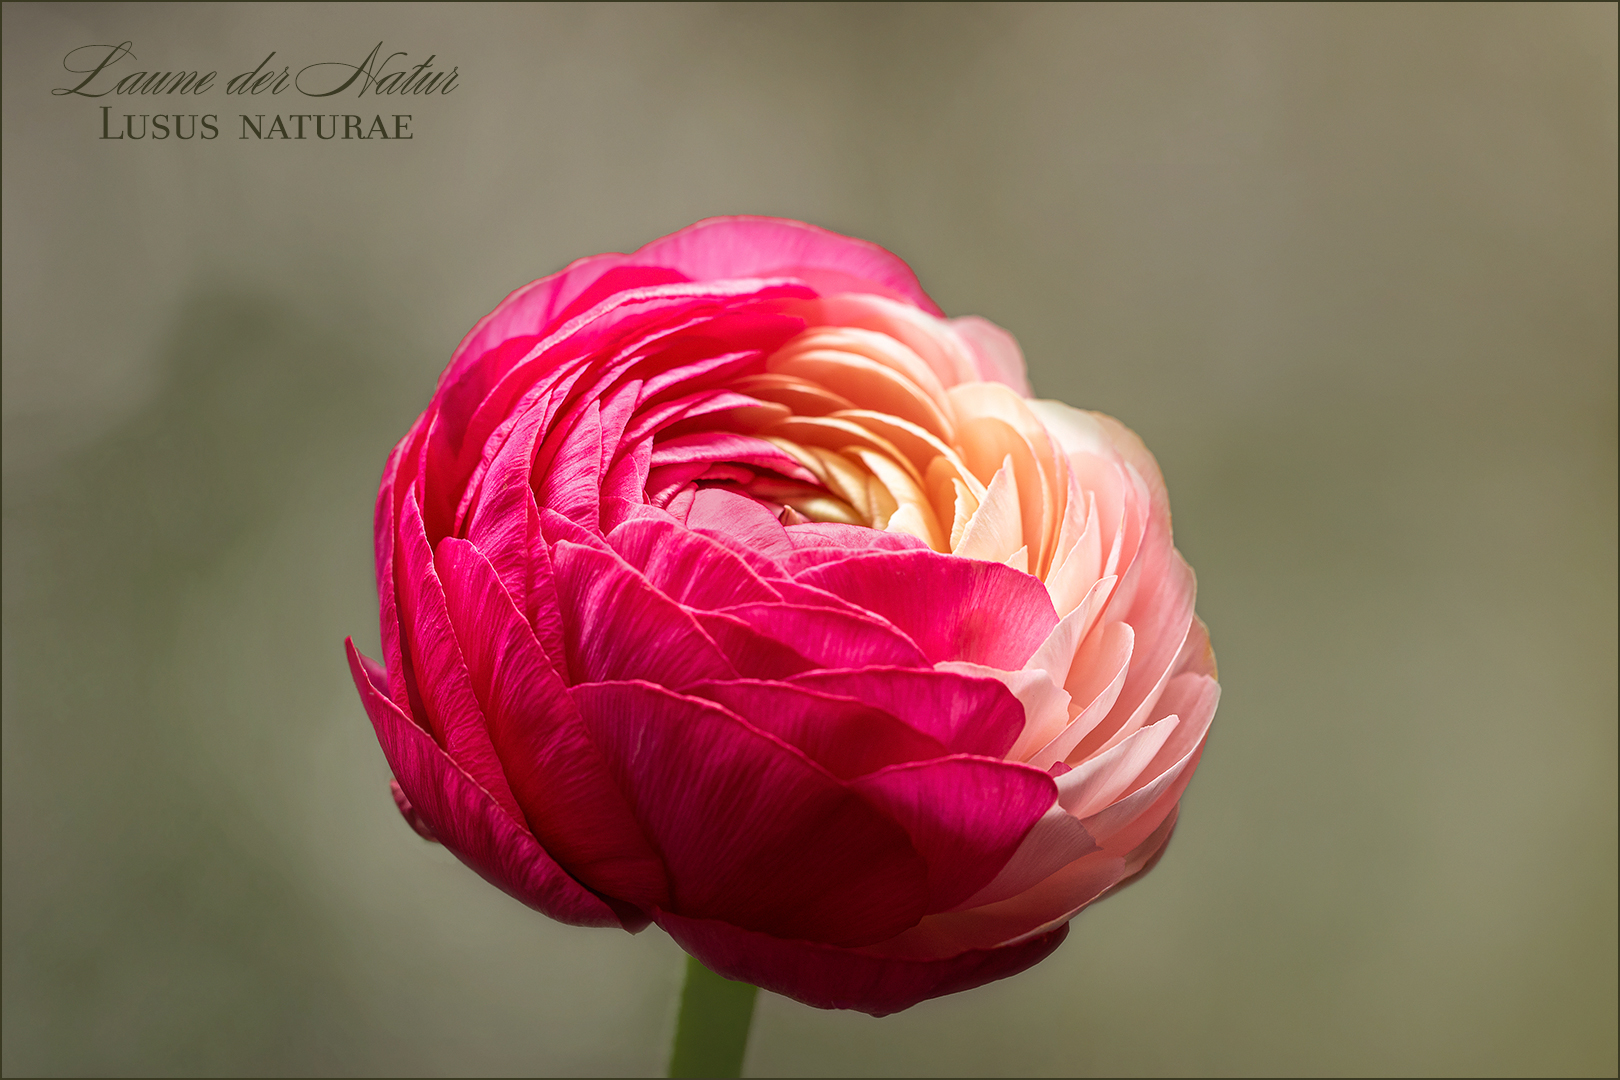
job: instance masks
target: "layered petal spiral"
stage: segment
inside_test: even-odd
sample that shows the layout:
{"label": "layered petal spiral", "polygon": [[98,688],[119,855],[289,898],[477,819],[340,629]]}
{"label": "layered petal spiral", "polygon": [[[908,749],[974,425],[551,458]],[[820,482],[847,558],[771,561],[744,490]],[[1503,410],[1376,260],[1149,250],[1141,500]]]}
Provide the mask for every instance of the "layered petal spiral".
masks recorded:
{"label": "layered petal spiral", "polygon": [[515,292],[465,336],[425,411],[387,459],[374,517],[382,662],[348,651],[355,683],[394,774],[396,800],[411,823],[520,901],[564,922],[638,930],[654,921],[713,970],[819,1006],[887,1013],[1023,970],[1053,951],[1077,911],[1148,870],[1165,847],[1220,693],[1206,630],[1194,614],[1194,576],[1173,547],[1167,494],[1152,455],[1115,419],[1031,397],[1014,338],[981,318],[945,319],[904,263],[881,248],[790,220],[728,217],[701,222],[629,255],[596,255]]}

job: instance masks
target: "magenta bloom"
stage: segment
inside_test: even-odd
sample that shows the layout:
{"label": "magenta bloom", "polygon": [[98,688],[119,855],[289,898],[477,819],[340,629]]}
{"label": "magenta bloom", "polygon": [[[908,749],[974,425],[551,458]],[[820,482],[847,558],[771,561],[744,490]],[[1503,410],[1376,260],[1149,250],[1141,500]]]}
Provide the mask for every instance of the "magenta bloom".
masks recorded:
{"label": "magenta bloom", "polygon": [[1018,972],[1051,953],[1080,909],[1150,869],[1167,842],[1217,704],[1214,658],[1194,608],[1194,576],[1173,548],[1166,492],[1152,455],[1117,420],[1030,397],[1013,337],[979,318],[946,320],[902,261],[878,247],[789,220],[732,218],[704,221],[631,253],[594,256],[514,292],[461,342],[425,412],[387,459],[375,515],[383,665],[348,651],[355,682],[395,776],[405,817],[507,893],[562,922],[637,930],[654,921],[712,970],[818,1006],[888,1013]]}

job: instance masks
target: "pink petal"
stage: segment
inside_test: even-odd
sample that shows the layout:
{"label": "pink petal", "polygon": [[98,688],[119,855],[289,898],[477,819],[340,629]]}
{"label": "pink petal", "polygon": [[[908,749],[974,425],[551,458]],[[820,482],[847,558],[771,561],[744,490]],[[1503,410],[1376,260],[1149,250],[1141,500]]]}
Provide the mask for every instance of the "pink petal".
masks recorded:
{"label": "pink petal", "polygon": [[1139,730],[1115,746],[1080,763],[1059,779],[1060,802],[1066,811],[1079,819],[1087,818],[1110,805],[1138,779],[1179,723],[1179,718],[1171,715]]}
{"label": "pink petal", "polygon": [[1128,851],[1141,843],[1173,814],[1182,793],[1194,774],[1205,743],[1200,739],[1194,747],[1151,782],[1112,804],[1102,811],[1081,821],[1104,849],[1111,852]]}
{"label": "pink petal", "polygon": [[675,687],[704,679],[736,677],[734,668],[686,610],[662,594],[614,554],[562,540],[551,548],[553,570],[565,627],[566,662],[572,683],[641,678]]}
{"label": "pink petal", "polygon": [[930,911],[946,911],[988,883],[1008,860],[1034,824],[1057,800],[1053,780],[1042,771],[1009,762],[965,755],[896,765],[853,781],[850,786],[904,826],[914,846],[928,862]]}
{"label": "pink petal", "polygon": [[948,325],[968,346],[974,358],[980,379],[1002,383],[1011,387],[1026,399],[1032,394],[1021,349],[1013,335],[1004,329],[978,316],[968,316],[949,320]]}
{"label": "pink petal", "polygon": [[1076,752],[1076,748],[1110,712],[1125,684],[1134,647],[1134,632],[1128,623],[1117,622],[1109,624],[1087,638],[1080,649],[1070,673],[1068,689],[1075,714],[1060,734],[1031,758],[1031,763],[1043,769],[1059,761],[1080,762],[1086,755]]}
{"label": "pink petal", "polygon": [[408,642],[419,689],[434,736],[452,760],[484,787],[517,823],[524,820],[497,757],[460,648],[451,625],[441,585],[413,493],[407,497],[401,531],[404,584],[400,597],[403,615],[409,628]]}
{"label": "pink petal", "polygon": [[832,294],[822,289],[823,297],[816,301],[789,303],[787,309],[804,316],[809,326],[854,327],[883,333],[904,344],[926,362],[945,387],[978,380],[975,361],[965,342],[931,311],[920,310],[908,304],[854,290]]}
{"label": "pink petal", "polygon": [[692,616],[743,678],[777,680],[814,669],[818,665],[791,647],[762,633],[743,620],[731,614],[693,610]]}
{"label": "pink petal", "polygon": [[740,605],[727,608],[722,613],[741,620],[761,634],[782,643],[821,667],[838,668],[889,665],[904,667],[928,667],[927,659],[907,636],[870,615],[858,615],[821,607],[778,603]]}
{"label": "pink petal", "polygon": [[528,626],[501,587],[492,566],[469,542],[450,538],[441,543],[436,561],[442,573],[450,616],[469,662],[473,687],[489,719],[492,740],[526,821],[542,844],[569,872],[595,890],[645,906],[667,904],[668,894],[664,871],[585,732],[574,704]]}
{"label": "pink petal", "polygon": [[608,543],[632,566],[639,570],[655,588],[672,599],[691,608],[711,609],[750,602],[780,602],[781,595],[738,556],[718,541],[680,526],[668,518],[643,517],[624,522],[607,534]]}
{"label": "pink petal", "polygon": [[489,556],[505,588],[524,610],[529,609],[528,595],[531,584],[530,552],[538,536],[538,509],[530,483],[532,460],[544,420],[544,405],[536,405],[524,413],[490,463],[465,527],[465,536]]}
{"label": "pink petal", "polygon": [[806,555],[813,552],[828,552],[827,558],[816,558],[813,562],[795,564],[798,568],[871,550],[927,550],[927,544],[916,536],[833,522],[807,522],[788,528],[789,539],[797,552]]}
{"label": "pink petal", "polygon": [[583,404],[577,411],[570,426],[547,437],[546,442],[552,460],[537,475],[536,501],[539,506],[556,511],[591,529],[597,528],[605,457],[610,457],[614,447],[606,444],[600,404],[592,400]]}
{"label": "pink petal", "polygon": [[446,386],[486,352],[512,337],[542,335],[558,322],[569,304],[605,274],[628,259],[624,254],[610,253],[577,260],[561,271],[516,289],[468,332],[456,349],[439,383]]}
{"label": "pink petal", "polygon": [[785,940],[714,921],[687,918],[661,911],[656,917],[660,926],[684,949],[726,978],[748,982],[817,1008],[858,1010],[878,1017],[904,1010],[922,1001],[966,990],[1016,974],[1045,959],[1063,940],[1069,928],[1064,924],[1040,938],[1005,948],[963,951],[943,960],[886,959],[803,941]]}
{"label": "pink petal", "polygon": [[963,910],[994,904],[1023,893],[1064,867],[1099,850],[1095,840],[1079,821],[1058,805],[1053,805],[1028,832],[1015,852],[989,884],[957,906]]}
{"label": "pink petal", "polygon": [[1176,764],[1206,735],[1219,701],[1220,688],[1210,676],[1188,672],[1172,679],[1157,707],[1157,711],[1172,710],[1182,721],[1152,759],[1142,770],[1139,777],[1126,791],[1127,795],[1146,785]]}
{"label": "pink petal", "polygon": [[870,292],[909,302],[934,315],[943,315],[902,260],[875,244],[835,234],[798,221],[764,217],[740,216],[706,219],[641,248],[629,259],[639,265],[668,266],[695,280],[797,276],[825,295],[837,292]]}
{"label": "pink petal", "polygon": [[720,488],[702,488],[696,494],[686,519],[687,527],[712,536],[732,540],[731,547],[746,547],[768,558],[780,558],[792,552],[792,547],[781,524],[771,512],[755,500]]}
{"label": "pink petal", "polygon": [[995,679],[1003,683],[1020,704],[1024,714],[1024,723],[1016,741],[1004,756],[1017,762],[1028,762],[1033,751],[1046,743],[1055,733],[1060,732],[1068,720],[1069,694],[1053,684],[1045,671],[1037,669],[1023,669],[1012,671],[961,661],[946,661],[935,665],[936,670]]}
{"label": "pink petal", "polygon": [[925,905],[927,868],[901,828],[798,751],[715,705],[643,683],[610,683],[576,687],[574,693],[590,733],[669,870],[673,897],[670,909],[692,918],[713,918],[773,935],[850,945],[882,940],[917,922]]}
{"label": "pink petal", "polygon": [[352,640],[345,640],[352,677],[398,785],[436,838],[489,882],[528,905],[560,921],[576,925],[640,927],[646,923],[625,922],[607,905],[564,872],[524,827],[499,808],[489,793],[455,764],[367,679]]}
{"label": "pink petal", "polygon": [[868,553],[803,571],[796,577],[808,584],[822,588],[878,614],[909,635],[932,661],[961,660],[1012,670],[1019,669],[1058,623],[1046,590],[1037,579],[1000,564],[957,558],[926,551]]}
{"label": "pink petal", "polygon": [[897,764],[946,757],[946,749],[937,741],[891,715],[866,703],[788,683],[754,680],[694,684],[684,692],[716,702],[758,728],[790,744],[838,778],[848,780]]}
{"label": "pink petal", "polygon": [[[1144,724],[1170,676],[1172,667],[1192,626],[1196,586],[1193,573],[1165,538],[1163,542],[1145,546],[1139,592],[1123,617],[1133,629],[1134,641],[1129,672],[1119,697],[1106,718],[1082,740],[1074,753],[1086,757],[1123,740]],[[1117,597],[1108,617],[1113,619],[1118,608]]]}
{"label": "pink petal", "polygon": [[741,462],[765,467],[788,477],[815,484],[817,479],[787,453],[768,441],[750,436],[727,431],[707,431],[677,436],[658,441],[652,455],[651,464],[653,468],[689,462]]}
{"label": "pink petal", "polygon": [[968,949],[1011,946],[1047,934],[1121,882],[1133,870],[1128,856],[1096,850],[1068,863],[1012,897],[992,903],[930,915],[914,927],[892,939],[862,950],[870,954],[899,958],[929,959],[953,955]]}
{"label": "pink petal", "polygon": [[994,679],[964,675],[946,671],[872,667],[855,670],[823,670],[792,677],[791,683],[869,703],[939,741],[951,753],[975,754],[999,758],[1005,755],[1025,723],[1024,709],[1003,684]]}
{"label": "pink petal", "polygon": [[[690,280],[678,272],[667,268],[636,265],[615,265],[587,286],[550,320],[551,324],[561,323],[620,293],[652,286],[681,283]],[[624,260],[627,256],[609,256]]]}

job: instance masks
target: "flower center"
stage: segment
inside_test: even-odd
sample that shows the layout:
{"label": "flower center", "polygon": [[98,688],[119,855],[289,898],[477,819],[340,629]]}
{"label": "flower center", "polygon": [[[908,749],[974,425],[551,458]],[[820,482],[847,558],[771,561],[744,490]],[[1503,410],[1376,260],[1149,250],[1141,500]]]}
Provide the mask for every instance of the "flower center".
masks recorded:
{"label": "flower center", "polygon": [[757,476],[745,489],[757,499],[780,506],[784,525],[806,521],[838,522],[915,535],[935,550],[1000,561],[1041,576],[1050,566],[1067,497],[1068,481],[1063,455],[1055,454],[1045,430],[1014,390],[996,383],[966,383],[948,388],[918,353],[889,335],[860,328],[822,326],[804,330],[769,358],[764,372],[738,381],[735,390],[783,410],[752,434],[777,446],[817,479],[820,484]]}

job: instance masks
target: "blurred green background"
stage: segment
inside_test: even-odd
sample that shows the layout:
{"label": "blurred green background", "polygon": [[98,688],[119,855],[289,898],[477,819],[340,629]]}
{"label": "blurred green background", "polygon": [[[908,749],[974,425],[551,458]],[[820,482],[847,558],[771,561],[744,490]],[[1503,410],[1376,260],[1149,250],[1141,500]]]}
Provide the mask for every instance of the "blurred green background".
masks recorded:
{"label": "blurred green background", "polygon": [[[1221,665],[1225,697],[1170,854],[1145,882],[1081,915],[1059,953],[1025,975],[882,1020],[816,1011],[763,993],[745,1069],[755,1075],[1615,1074],[1616,1070],[1616,6],[218,6],[4,5],[4,778],[3,1069],[6,1074],[658,1074],[668,1048],[682,957],[668,938],[557,926],[495,891],[402,825],[341,655],[344,634],[377,653],[369,526],[377,474],[463,332],[512,288],[588,253],[631,248],[709,214],[784,214],[873,240],[903,255],[948,313],[986,315],[1021,338],[1038,393],[1118,415],[1159,455]],[[218,141],[99,141],[101,100],[54,97],[68,49],[129,40],[142,68],[246,71],[273,49],[278,63],[358,62],[376,41],[462,73],[452,96],[338,111],[412,111],[412,142],[238,141],[238,111],[294,112],[308,100],[207,97],[178,109],[221,113]]]}

